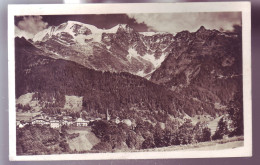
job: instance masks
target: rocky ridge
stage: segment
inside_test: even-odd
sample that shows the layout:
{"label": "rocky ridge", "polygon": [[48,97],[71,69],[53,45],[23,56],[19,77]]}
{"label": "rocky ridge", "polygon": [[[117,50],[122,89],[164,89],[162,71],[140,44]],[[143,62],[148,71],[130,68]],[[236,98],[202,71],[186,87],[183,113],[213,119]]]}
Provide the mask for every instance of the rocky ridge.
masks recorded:
{"label": "rocky ridge", "polygon": [[33,44],[38,48],[49,54],[53,58],[69,60],[76,62],[89,68],[101,71],[120,72],[127,72],[144,77],[148,78],[151,73],[156,70],[168,55],[171,49],[170,45],[174,40],[173,34],[167,33],[157,33],[153,32],[147,33],[139,33],[132,28],[125,24],[120,24],[110,29],[99,29],[94,26],[73,21],[69,21],[58,26],[52,26],[36,34],[32,41]]}

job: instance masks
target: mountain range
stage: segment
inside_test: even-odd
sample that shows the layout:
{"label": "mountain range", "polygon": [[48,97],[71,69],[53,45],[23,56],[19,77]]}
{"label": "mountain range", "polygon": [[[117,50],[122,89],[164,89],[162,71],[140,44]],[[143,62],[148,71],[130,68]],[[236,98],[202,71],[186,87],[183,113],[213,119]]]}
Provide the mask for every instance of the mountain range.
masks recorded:
{"label": "mountain range", "polygon": [[[53,93],[53,96],[61,96],[60,107],[64,104],[64,95],[71,95],[84,96],[83,106],[88,110],[95,110],[99,113],[105,113],[106,107],[118,115],[129,116],[133,110],[142,111],[139,115],[151,116],[162,116],[167,113],[176,116],[186,113],[190,116],[197,114],[209,114],[213,116],[223,113],[227,110],[237,94],[242,94],[242,44],[241,29],[230,33],[206,29],[202,26],[195,32],[183,31],[176,34],[156,32],[137,32],[127,24],[121,24],[109,29],[99,29],[94,26],[73,21],[69,21],[57,26],[52,26],[38,33],[30,41],[20,37],[15,39],[16,75],[16,98],[28,92]],[[155,120],[162,120],[158,117]]]}
{"label": "mountain range", "polygon": [[36,34],[32,40],[35,46],[40,49],[51,55],[51,57],[74,61],[84,66],[97,70],[115,72],[127,72],[144,77],[147,76],[148,78],[151,73],[160,66],[161,62],[167,57],[171,49],[170,44],[174,41],[173,34],[167,33],[160,33],[148,32],[138,33],[132,28],[125,24],[120,24],[110,29],[105,30],[96,28],[95,26],[72,21],[69,21],[58,26],[52,26]]}

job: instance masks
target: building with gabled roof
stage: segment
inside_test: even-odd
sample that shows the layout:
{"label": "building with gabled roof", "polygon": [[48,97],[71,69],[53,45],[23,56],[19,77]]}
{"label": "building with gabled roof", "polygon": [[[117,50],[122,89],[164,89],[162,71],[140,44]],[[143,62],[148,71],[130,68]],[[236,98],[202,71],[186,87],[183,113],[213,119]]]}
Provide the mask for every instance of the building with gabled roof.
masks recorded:
{"label": "building with gabled roof", "polygon": [[59,128],[60,126],[60,121],[58,120],[50,120],[50,127],[53,128]]}
{"label": "building with gabled roof", "polygon": [[49,121],[44,119],[39,118],[37,119],[32,120],[31,124],[34,124],[32,125],[36,124],[43,125],[47,125],[51,123]]}
{"label": "building with gabled roof", "polygon": [[88,126],[89,123],[90,122],[81,118],[79,118],[75,121],[77,127],[78,126]]}

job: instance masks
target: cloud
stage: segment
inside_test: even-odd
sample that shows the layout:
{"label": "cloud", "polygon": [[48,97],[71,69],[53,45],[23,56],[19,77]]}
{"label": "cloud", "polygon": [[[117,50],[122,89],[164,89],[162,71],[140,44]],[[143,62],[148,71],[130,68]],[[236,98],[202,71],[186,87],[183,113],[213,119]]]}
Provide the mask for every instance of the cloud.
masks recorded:
{"label": "cloud", "polygon": [[133,18],[129,18],[126,14],[90,14],[86,15],[46,15],[42,16],[44,21],[48,22],[48,26],[56,26],[60,25],[60,24],[68,21],[68,20],[72,21],[76,21],[84,23],[93,25],[100,29],[109,29],[119,24],[127,24],[131,27],[135,28],[135,30],[140,31],[147,31],[147,27],[148,28],[146,24],[135,22],[137,21]]}
{"label": "cloud", "polygon": [[24,16],[17,24],[15,28],[15,35],[21,37],[23,36],[24,37],[27,39],[32,38],[35,34],[44,29],[48,26],[48,23],[43,21],[42,18],[42,16]]}
{"label": "cloud", "polygon": [[133,18],[139,23],[144,23],[148,26],[150,27],[150,31],[154,31],[171,32],[173,33],[178,32],[185,30],[187,30],[193,32],[199,29],[199,27],[203,25],[205,28],[210,29],[215,29],[219,30],[222,29],[225,31],[229,31],[233,30],[233,26],[234,24],[241,25],[241,13],[239,12],[218,12],[207,13],[203,12],[205,13],[168,13],[152,14],[148,13],[142,14],[128,14],[129,18]]}
{"label": "cloud", "polygon": [[16,26],[15,27],[15,37],[20,37],[18,38],[24,37],[26,39],[32,39],[34,35],[30,33],[20,29]]}

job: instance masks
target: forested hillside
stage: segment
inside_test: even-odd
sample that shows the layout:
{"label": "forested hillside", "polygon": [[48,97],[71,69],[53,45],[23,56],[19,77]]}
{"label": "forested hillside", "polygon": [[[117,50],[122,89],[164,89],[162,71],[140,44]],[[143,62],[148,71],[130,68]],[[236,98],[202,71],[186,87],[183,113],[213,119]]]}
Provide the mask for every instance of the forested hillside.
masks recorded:
{"label": "forested hillside", "polygon": [[[107,109],[115,115],[125,118],[130,115],[135,115],[130,111],[148,111],[147,115],[155,113],[159,113],[177,115],[177,107],[179,102],[174,93],[159,85],[153,83],[143,78],[127,73],[114,73],[97,71],[86,68],[74,62],[59,59],[57,60],[43,56],[41,56],[41,52],[28,43],[27,46],[16,50],[16,97],[29,92],[38,92],[38,99],[46,93],[57,98],[54,106],[60,107],[64,107],[64,94],[69,95],[84,96],[83,105],[85,111],[96,111],[96,113],[104,113]],[[17,39],[15,44],[19,44],[20,39]]]}

